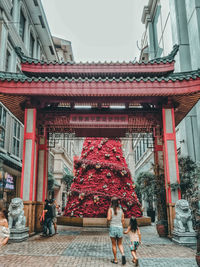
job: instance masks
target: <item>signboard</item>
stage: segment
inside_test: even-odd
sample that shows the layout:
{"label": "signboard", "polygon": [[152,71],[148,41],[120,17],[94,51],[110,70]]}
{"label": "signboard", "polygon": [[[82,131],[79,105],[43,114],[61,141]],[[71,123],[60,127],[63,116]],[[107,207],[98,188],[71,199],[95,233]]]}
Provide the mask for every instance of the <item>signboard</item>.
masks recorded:
{"label": "signboard", "polygon": [[109,126],[110,124],[119,125],[127,125],[128,123],[128,117],[127,115],[113,114],[75,114],[71,114],[70,117],[70,124],[73,125],[80,125],[82,124],[86,126],[89,124],[96,125],[107,125]]}
{"label": "signboard", "polygon": [[6,180],[5,178],[5,189],[12,190],[14,190],[14,181],[13,176],[9,175],[11,174],[6,173],[5,176]]}

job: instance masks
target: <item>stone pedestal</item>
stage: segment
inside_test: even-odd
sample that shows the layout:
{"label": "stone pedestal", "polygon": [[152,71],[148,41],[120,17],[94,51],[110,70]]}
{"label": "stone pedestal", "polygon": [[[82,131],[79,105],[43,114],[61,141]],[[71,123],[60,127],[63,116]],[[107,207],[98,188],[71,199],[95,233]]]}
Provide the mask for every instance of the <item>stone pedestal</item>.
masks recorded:
{"label": "stone pedestal", "polygon": [[24,241],[28,239],[29,237],[29,229],[30,228],[26,227],[22,229],[10,229],[10,234],[9,243],[15,243]]}
{"label": "stone pedestal", "polygon": [[172,241],[180,245],[187,246],[187,247],[196,248],[197,242],[196,233],[194,232],[186,232],[182,233],[180,232],[174,231],[172,232],[173,236]]}

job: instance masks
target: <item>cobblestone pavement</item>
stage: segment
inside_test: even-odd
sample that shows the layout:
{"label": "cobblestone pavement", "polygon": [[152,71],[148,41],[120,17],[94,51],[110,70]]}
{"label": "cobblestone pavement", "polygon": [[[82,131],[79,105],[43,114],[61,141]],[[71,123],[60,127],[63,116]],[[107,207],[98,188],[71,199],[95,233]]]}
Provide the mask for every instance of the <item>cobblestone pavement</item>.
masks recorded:
{"label": "cobblestone pavement", "polygon": [[[31,266],[42,267],[59,267],[64,266],[71,267],[75,266],[86,267],[112,267],[117,266],[109,262],[111,261],[112,255],[111,245],[107,229],[93,228],[79,228],[77,227],[59,226],[59,234],[49,238],[41,237],[37,235],[22,243],[9,244],[0,250],[0,267],[27,267]],[[141,227],[142,239],[142,243],[138,250],[139,262],[139,267],[197,267],[195,260],[195,251],[189,248],[179,246],[174,244],[169,240],[165,238],[159,238],[153,225],[146,227]],[[124,239],[124,245],[127,262],[126,267],[134,266],[129,249],[129,241],[127,235]],[[118,253],[119,262],[118,266],[121,266],[121,258],[119,252]]]}

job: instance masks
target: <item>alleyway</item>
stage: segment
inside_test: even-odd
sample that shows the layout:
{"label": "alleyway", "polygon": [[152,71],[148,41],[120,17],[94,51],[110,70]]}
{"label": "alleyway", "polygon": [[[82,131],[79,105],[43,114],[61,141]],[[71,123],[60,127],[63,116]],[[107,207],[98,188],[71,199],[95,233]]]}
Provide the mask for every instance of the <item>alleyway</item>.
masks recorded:
{"label": "alleyway", "polygon": [[[23,266],[27,267],[31,266],[42,267],[60,266],[101,267],[106,267],[115,266],[109,262],[112,258],[112,254],[110,242],[107,229],[102,229],[70,227],[64,226],[66,227],[59,227],[59,234],[50,238],[43,238],[38,235],[29,239],[29,241],[18,244],[9,244],[0,251],[0,267],[13,266],[18,267]],[[160,238],[156,234],[154,225],[149,227],[141,227],[142,237],[142,244],[138,250],[139,260],[139,267],[146,267],[150,266],[155,267],[187,267],[196,267],[195,256],[195,251],[191,249],[175,245],[170,241],[168,239]],[[127,267],[134,266],[131,262],[131,256],[128,245],[128,240],[127,236],[124,240],[125,251],[127,258]],[[120,257],[118,266],[121,266]]]}

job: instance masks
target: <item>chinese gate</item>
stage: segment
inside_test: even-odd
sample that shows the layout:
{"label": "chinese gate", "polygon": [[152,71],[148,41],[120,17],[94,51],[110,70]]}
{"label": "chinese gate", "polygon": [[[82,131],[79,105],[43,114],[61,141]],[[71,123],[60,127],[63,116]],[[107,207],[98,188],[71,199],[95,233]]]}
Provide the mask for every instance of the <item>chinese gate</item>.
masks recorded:
{"label": "chinese gate", "polygon": [[[164,168],[168,216],[169,224],[172,230],[173,210],[174,203],[181,197],[180,189],[171,190],[171,183],[180,183],[178,165],[175,128],[200,98],[200,70],[184,73],[174,73],[174,58],[178,49],[176,45],[170,55],[166,57],[143,63],[100,63],[96,64],[45,62],[25,57],[18,47],[16,50],[21,59],[22,74],[12,73],[0,73],[0,99],[13,113],[19,119],[24,123],[23,164],[21,182],[21,196],[24,201],[26,214],[31,231],[35,231],[39,227],[37,218],[41,212],[47,193],[47,157],[48,149],[47,142],[50,133],[71,133],[81,137],[124,137],[128,133],[138,132],[154,133],[154,144],[155,164]],[[76,109],[80,105],[82,109]]]}

